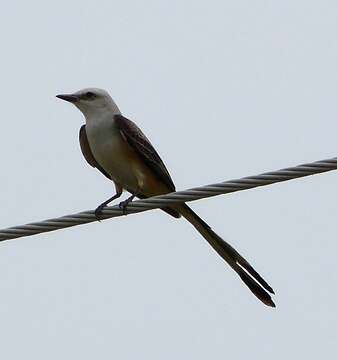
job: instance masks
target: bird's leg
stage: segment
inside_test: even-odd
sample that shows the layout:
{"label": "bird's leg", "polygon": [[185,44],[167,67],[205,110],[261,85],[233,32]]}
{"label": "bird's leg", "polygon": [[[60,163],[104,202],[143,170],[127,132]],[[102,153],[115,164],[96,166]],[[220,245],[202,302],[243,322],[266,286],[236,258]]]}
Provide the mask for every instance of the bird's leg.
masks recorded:
{"label": "bird's leg", "polygon": [[122,209],[123,213],[123,215],[126,215],[126,208],[129,203],[134,199],[136,195],[134,194],[133,194],[125,200],[119,203],[119,207]]}
{"label": "bird's leg", "polygon": [[97,220],[100,221],[100,217],[101,213],[105,206],[106,206],[112,201],[118,198],[122,195],[122,188],[117,185],[116,186],[116,194],[111,197],[98,206],[95,210],[94,213]]}

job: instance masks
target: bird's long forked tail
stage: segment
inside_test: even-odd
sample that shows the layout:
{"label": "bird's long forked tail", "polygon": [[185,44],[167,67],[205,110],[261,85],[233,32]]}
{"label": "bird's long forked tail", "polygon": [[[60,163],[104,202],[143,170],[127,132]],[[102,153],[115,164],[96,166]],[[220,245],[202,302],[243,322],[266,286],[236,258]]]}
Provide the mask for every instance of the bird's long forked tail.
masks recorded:
{"label": "bird's long forked tail", "polygon": [[272,307],[276,307],[269,293],[275,294],[273,290],[268,284],[240,254],[229,244],[214,232],[205,221],[204,221],[190,208],[185,204],[179,206],[179,213],[193,225],[196,229],[207,241],[213,248],[230,266],[238,275],[256,297],[266,305]]}

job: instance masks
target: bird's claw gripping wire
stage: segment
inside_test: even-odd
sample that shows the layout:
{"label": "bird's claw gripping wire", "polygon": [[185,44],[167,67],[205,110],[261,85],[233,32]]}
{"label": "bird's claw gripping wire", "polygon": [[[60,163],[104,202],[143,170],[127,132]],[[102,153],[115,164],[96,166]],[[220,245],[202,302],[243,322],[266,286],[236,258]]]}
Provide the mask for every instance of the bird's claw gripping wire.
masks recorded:
{"label": "bird's claw gripping wire", "polygon": [[127,215],[127,207],[130,202],[134,199],[135,195],[131,195],[130,197],[123,201],[119,203],[119,208],[122,210],[123,214],[123,215]]}
{"label": "bird's claw gripping wire", "polygon": [[94,212],[94,217],[95,215],[96,220],[100,222],[102,219],[101,217],[103,209],[112,201],[120,197],[122,193],[121,191],[117,191],[117,193],[105,201],[96,208]]}

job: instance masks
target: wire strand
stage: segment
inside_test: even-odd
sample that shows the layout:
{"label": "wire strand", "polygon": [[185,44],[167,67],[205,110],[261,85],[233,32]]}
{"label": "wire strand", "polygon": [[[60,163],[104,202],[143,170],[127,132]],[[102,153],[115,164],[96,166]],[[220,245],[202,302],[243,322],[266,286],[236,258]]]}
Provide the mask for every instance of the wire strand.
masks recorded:
{"label": "wire strand", "polygon": [[[337,158],[324,160],[283,169],[254,176],[250,176],[238,179],[208,185],[191,189],[153,197],[147,199],[134,201],[127,205],[127,214],[137,213],[157,208],[167,207],[173,203],[194,201],[200,199],[253,188],[263,186],[325,172],[337,169]],[[93,211],[85,211],[79,213],[27,224],[0,230],[0,241],[8,240],[57,230],[65,228],[97,221]],[[105,208],[102,213],[101,219],[106,219],[125,215],[122,210],[118,205]]]}

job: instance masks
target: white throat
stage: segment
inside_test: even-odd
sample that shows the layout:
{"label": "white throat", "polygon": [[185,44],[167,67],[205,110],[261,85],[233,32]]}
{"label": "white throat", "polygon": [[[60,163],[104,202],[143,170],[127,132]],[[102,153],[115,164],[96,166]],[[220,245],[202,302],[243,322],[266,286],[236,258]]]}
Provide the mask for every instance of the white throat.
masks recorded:
{"label": "white throat", "polygon": [[105,119],[109,118],[112,119],[116,115],[121,114],[120,110],[116,104],[112,99],[111,102],[108,103],[103,106],[97,107],[93,106],[79,107],[79,109],[83,114],[85,118],[87,123]]}

